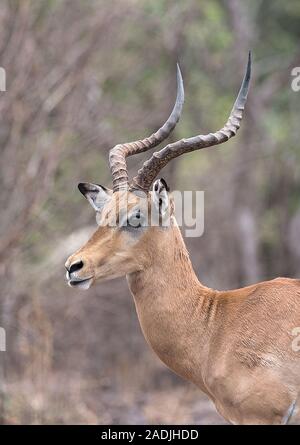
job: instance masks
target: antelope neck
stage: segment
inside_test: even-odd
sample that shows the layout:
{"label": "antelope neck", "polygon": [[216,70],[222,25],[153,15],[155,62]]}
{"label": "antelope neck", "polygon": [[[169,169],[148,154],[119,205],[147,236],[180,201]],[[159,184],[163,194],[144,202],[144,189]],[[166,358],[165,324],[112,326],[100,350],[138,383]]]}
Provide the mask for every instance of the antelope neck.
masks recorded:
{"label": "antelope neck", "polygon": [[135,302],[137,312],[143,333],[147,341],[163,362],[179,375],[191,380],[208,393],[201,378],[200,368],[205,364],[205,356],[209,351],[209,343],[217,304],[216,291],[203,286],[198,280],[195,274],[186,248],[179,229],[175,226],[170,228],[164,239],[164,243],[156,248],[150,265],[145,270],[133,273],[127,276],[128,283]]}

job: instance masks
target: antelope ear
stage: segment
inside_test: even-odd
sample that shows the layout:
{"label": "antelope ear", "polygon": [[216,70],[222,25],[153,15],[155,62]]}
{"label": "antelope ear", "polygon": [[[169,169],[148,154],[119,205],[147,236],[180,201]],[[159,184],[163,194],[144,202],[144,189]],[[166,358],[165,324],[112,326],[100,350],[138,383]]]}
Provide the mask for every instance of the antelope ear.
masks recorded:
{"label": "antelope ear", "polygon": [[90,203],[94,209],[94,210],[98,212],[101,211],[106,202],[109,200],[112,194],[112,190],[106,188],[102,186],[97,184],[87,183],[79,183],[78,186],[79,191],[81,192]]}
{"label": "antelope ear", "polygon": [[167,184],[164,179],[161,178],[156,180],[153,185],[152,191],[153,201],[160,215],[163,216],[165,215],[169,207],[169,195],[168,197],[169,188]]}

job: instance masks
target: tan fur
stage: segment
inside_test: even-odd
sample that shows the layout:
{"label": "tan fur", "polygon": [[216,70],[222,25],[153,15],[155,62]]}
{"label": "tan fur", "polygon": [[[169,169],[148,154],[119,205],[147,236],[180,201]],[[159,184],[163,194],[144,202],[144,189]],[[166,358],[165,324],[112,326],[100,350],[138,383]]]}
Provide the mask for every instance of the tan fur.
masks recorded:
{"label": "tan fur", "polygon": [[[117,205],[132,207],[138,202],[136,196],[131,192],[128,199],[120,192],[116,192],[103,210],[101,225],[86,245],[68,259],[67,266],[80,259],[85,265],[77,274],[82,278],[92,276],[94,280],[126,275],[134,299],[139,320],[146,340],[163,362],[180,376],[193,382],[211,398],[220,414],[230,422],[240,424],[280,424],[292,411],[291,422],[297,422],[299,414],[300,362],[299,353],[292,350],[292,330],[300,325],[300,280],[281,278],[230,291],[218,291],[203,286],[196,277],[180,232],[173,215],[169,228],[150,227],[145,230],[140,238],[136,240],[128,233],[105,225],[111,217],[112,209]],[[144,200],[145,207],[150,204]]]}

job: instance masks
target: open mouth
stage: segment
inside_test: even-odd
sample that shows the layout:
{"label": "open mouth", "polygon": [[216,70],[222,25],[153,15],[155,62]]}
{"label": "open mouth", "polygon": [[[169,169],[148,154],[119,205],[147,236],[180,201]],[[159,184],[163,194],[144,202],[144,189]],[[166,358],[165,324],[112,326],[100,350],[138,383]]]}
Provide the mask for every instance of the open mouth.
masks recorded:
{"label": "open mouth", "polygon": [[80,279],[72,280],[72,279],[68,281],[68,283],[70,287],[74,287],[86,290],[87,288],[88,290],[93,281],[93,277],[86,279]]}

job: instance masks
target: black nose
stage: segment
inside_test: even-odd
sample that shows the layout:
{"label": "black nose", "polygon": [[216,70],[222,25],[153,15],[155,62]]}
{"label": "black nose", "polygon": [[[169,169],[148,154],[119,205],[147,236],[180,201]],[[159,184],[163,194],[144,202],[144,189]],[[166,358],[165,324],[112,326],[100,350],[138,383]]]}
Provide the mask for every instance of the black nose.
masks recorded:
{"label": "black nose", "polygon": [[80,261],[78,261],[72,264],[69,269],[69,273],[71,273],[79,270],[83,267],[83,263],[80,259]]}

